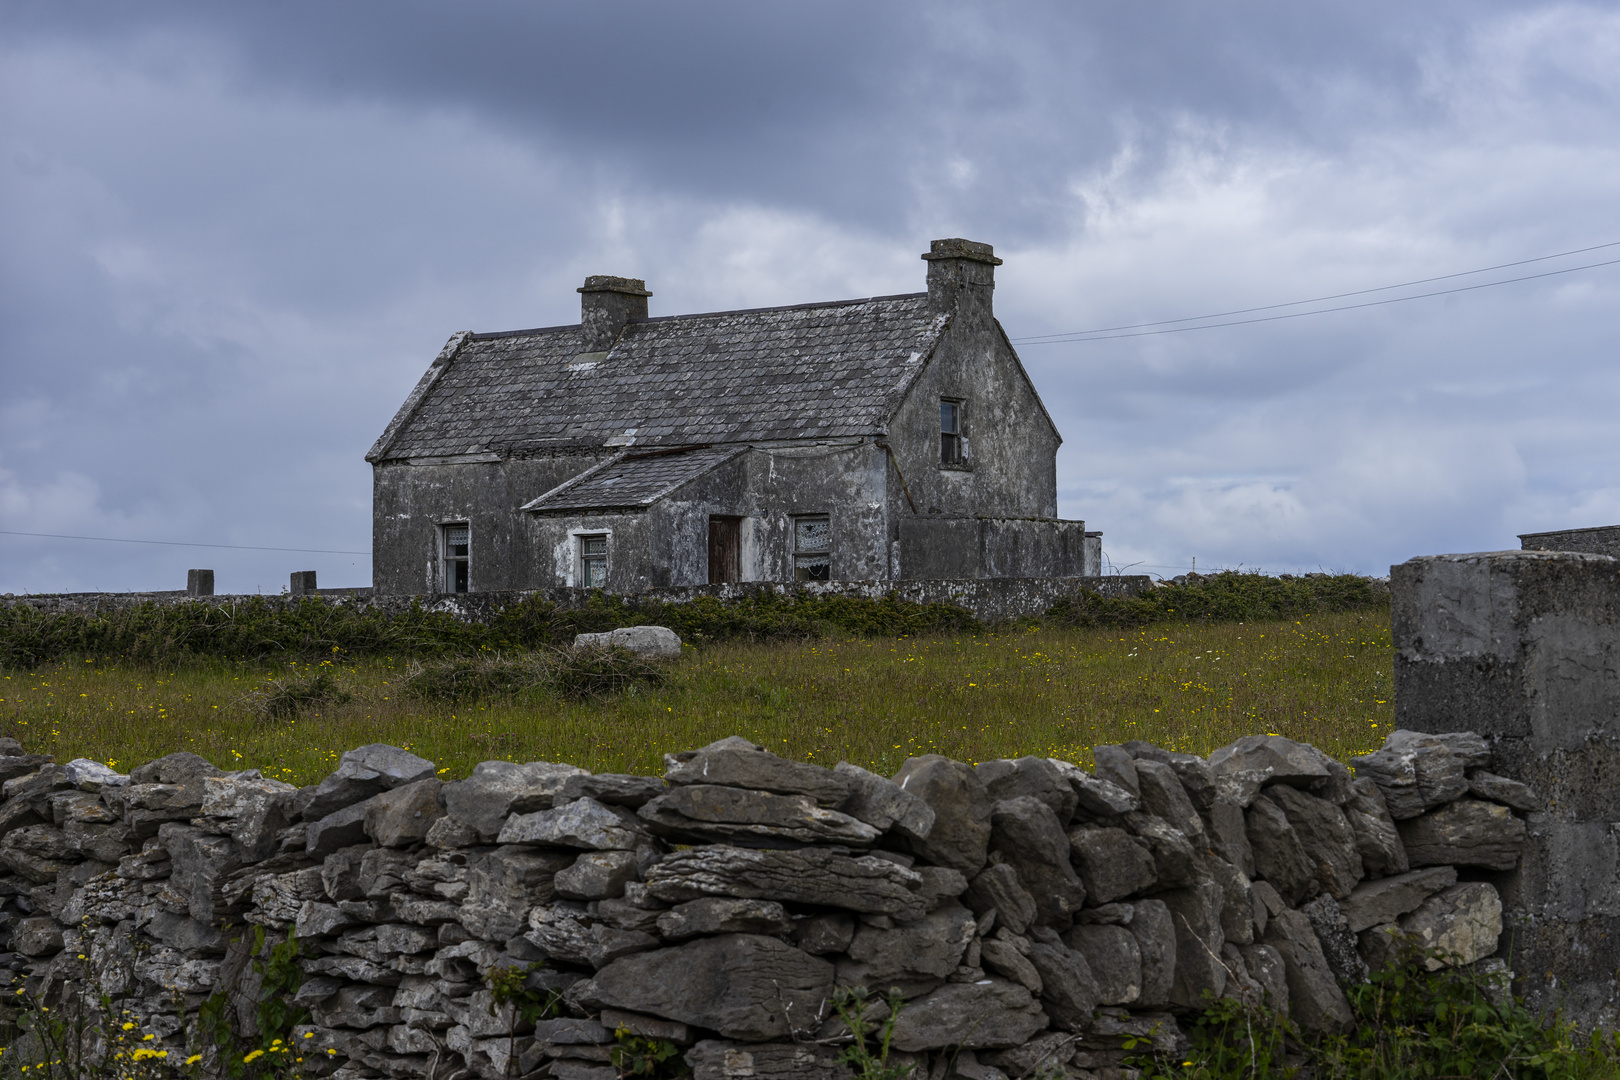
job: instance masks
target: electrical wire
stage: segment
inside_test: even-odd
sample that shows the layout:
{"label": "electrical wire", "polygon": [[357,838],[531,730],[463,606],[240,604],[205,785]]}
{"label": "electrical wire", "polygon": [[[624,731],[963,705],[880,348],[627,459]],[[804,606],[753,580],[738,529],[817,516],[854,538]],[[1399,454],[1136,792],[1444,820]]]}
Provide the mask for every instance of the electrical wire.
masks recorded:
{"label": "electrical wire", "polygon": [[182,542],[120,538],[112,538],[6,530],[0,530],[0,535],[69,539],[104,542],[113,542],[203,548],[304,553],[319,553],[365,555],[369,556],[373,552],[332,549],[306,549],[300,548]]}
{"label": "electrical wire", "polygon": [[[1325,302],[1336,299],[1382,292],[1545,261],[1571,255],[1620,246],[1620,240],[1586,248],[1423,279],[1297,301],[1259,306],[1206,315],[1015,339],[1014,344],[1048,344],[1074,341],[1111,340],[1274,321],[1382,305],[1470,291],[1620,264],[1620,258],[1454,288],[1301,312],[1216,323],[1206,322],[1231,316]],[[1202,323],[1194,326],[1178,326],[1183,323]]]}

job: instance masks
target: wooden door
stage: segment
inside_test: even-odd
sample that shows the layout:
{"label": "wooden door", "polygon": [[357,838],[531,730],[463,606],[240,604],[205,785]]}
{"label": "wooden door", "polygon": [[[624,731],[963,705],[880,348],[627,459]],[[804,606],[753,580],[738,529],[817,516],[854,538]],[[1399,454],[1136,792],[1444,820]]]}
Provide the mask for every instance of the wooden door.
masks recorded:
{"label": "wooden door", "polygon": [[740,581],[740,517],[712,516],[709,523],[708,562],[708,579],[711,584],[730,583]]}

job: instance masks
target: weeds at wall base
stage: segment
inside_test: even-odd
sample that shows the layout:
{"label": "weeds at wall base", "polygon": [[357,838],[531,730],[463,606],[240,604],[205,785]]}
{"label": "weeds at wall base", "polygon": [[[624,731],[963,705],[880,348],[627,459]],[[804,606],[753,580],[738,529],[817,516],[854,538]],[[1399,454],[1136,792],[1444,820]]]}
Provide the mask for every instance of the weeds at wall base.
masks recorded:
{"label": "weeds at wall base", "polygon": [[1354,1016],[1354,1029],[1345,1034],[1311,1035],[1268,1007],[1227,998],[1215,1001],[1191,1023],[1192,1051],[1180,1060],[1144,1056],[1132,1062],[1146,1080],[1429,1080],[1475,1078],[1482,1080],[1612,1080],[1620,1076],[1620,1032],[1583,1034],[1559,1016],[1541,1017],[1474,969],[1449,967],[1430,972],[1425,965],[1432,959],[1446,959],[1439,952],[1413,948],[1394,965],[1372,974],[1367,983],[1344,988]]}

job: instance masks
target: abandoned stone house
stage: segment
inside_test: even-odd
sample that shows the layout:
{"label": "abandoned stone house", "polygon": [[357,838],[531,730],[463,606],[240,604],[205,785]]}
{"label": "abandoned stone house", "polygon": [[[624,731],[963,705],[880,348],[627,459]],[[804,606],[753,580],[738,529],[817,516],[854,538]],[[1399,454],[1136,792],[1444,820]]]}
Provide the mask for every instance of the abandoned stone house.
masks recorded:
{"label": "abandoned stone house", "polygon": [[619,593],[702,583],[1087,576],[1099,574],[1100,534],[1057,518],[1055,454],[1062,439],[992,310],[995,259],[991,246],[952,238],[933,242],[927,255],[926,293],[705,314],[648,317],[648,292],[641,280],[592,275],[582,288],[582,322],[543,329],[454,334],[368,454],[374,474],[374,576],[379,593],[432,593],[579,586]]}

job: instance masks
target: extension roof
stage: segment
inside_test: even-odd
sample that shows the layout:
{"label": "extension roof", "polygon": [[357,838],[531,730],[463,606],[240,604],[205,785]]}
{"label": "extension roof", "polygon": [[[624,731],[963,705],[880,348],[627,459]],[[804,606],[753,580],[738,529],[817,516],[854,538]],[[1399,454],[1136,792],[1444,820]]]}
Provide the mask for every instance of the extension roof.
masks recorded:
{"label": "extension roof", "polygon": [[538,512],[644,508],[746,451],[746,445],[731,445],[621,453],[593,467],[524,505],[521,509]]}
{"label": "extension roof", "polygon": [[677,446],[860,436],[880,433],[943,333],[949,317],[931,310],[926,292],[848,301],[636,320],[628,324],[608,353],[582,354],[579,325],[496,333],[455,335],[367,456],[368,461],[532,453],[610,446]]}

